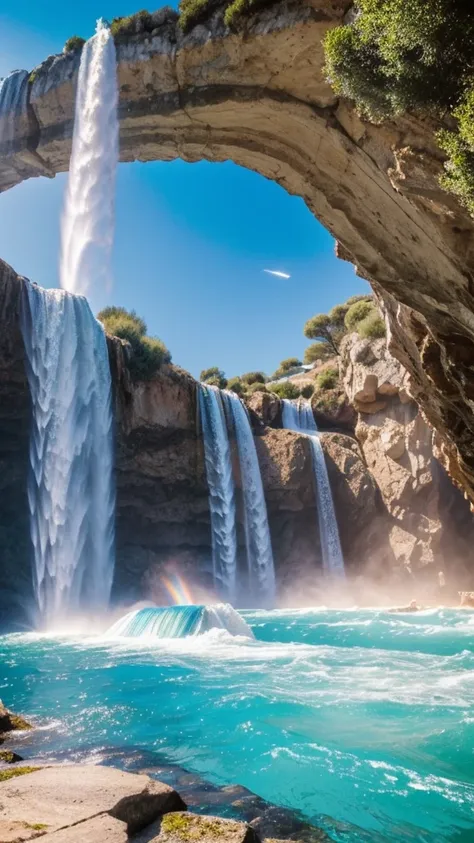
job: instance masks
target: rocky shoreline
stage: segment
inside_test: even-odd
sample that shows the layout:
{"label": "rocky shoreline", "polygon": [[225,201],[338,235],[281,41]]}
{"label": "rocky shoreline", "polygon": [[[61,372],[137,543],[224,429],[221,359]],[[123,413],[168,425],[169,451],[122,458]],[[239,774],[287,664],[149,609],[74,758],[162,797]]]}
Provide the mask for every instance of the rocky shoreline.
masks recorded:
{"label": "rocky shoreline", "polygon": [[[50,762],[40,758],[27,758],[28,764],[12,748],[0,752],[0,843],[20,843],[41,837],[52,843],[186,843],[196,841],[204,843],[323,843],[329,839],[323,831],[307,823],[294,812],[271,804],[240,785],[218,787],[210,784],[197,775],[176,768],[150,767],[131,772],[112,766],[87,763]],[[30,730],[34,727],[21,717],[10,712],[0,703],[0,743],[9,740],[9,746],[18,747],[18,731]],[[173,784],[157,780],[156,776],[170,778],[169,769],[173,774]],[[117,755],[110,760],[117,766],[119,759]],[[215,810],[217,816],[208,813]]]}

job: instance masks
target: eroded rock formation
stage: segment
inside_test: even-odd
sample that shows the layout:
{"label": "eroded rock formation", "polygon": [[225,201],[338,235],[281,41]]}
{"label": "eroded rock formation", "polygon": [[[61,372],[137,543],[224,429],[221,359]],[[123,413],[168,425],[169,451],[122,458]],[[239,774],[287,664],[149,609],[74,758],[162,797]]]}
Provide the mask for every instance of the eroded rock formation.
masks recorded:
{"label": "eroded rock formation", "polygon": [[[121,160],[232,160],[280,183],[285,189],[304,198],[309,208],[341,243],[343,256],[357,264],[360,272],[371,281],[385,304],[392,330],[391,349],[410,374],[412,391],[442,438],[444,457],[450,471],[474,501],[474,418],[471,383],[474,360],[474,222],[453,198],[440,190],[438,180],[444,157],[433,141],[435,123],[406,116],[378,127],[362,121],[347,102],[337,100],[324,78],[322,40],[328,28],[340,23],[352,0],[287,0],[273,4],[246,20],[243,31],[234,32],[225,27],[219,3],[210,4],[210,16],[184,36],[172,11],[161,16],[153,33],[123,38],[118,45],[118,67],[120,94]],[[68,168],[79,53],[51,57],[27,80],[22,110],[0,118],[0,189],[6,189],[33,175],[53,175]]]}
{"label": "eroded rock formation", "polygon": [[412,572],[428,566],[433,579],[440,568],[452,571],[461,582],[471,554],[470,545],[474,538],[474,519],[465,500],[449,480],[436,457],[435,435],[407,389],[409,377],[405,369],[389,353],[385,339],[375,340],[360,339],[356,333],[346,337],[341,346],[341,377],[346,393],[358,412],[356,432],[367,466],[378,486],[391,521],[388,534],[390,546],[398,564],[406,566]]}

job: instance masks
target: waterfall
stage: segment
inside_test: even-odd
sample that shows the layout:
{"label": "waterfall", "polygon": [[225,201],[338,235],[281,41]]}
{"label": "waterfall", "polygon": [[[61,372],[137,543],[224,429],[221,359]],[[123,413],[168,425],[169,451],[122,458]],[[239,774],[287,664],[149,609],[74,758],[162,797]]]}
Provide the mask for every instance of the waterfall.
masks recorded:
{"label": "waterfall", "polygon": [[[23,128],[22,134],[27,134],[28,126],[28,82],[29,72],[24,70],[16,70],[0,82],[0,155],[6,158],[14,152],[14,142],[18,132]],[[24,126],[19,126],[18,121],[24,122]]]}
{"label": "waterfall", "polygon": [[99,20],[96,33],[83,47],[78,78],[72,148],[61,230],[60,282],[62,287],[73,293],[85,294],[92,284],[110,286],[110,260],[114,230],[115,173],[118,160],[117,78],[114,40],[107,26]]}
{"label": "waterfall", "polygon": [[220,391],[216,387],[201,385],[199,391],[199,403],[201,415],[207,480],[209,488],[209,501],[211,517],[213,566],[214,582],[218,590],[226,600],[234,603],[236,598],[237,546],[236,537],[234,486],[230,448]]}
{"label": "waterfall", "polygon": [[253,639],[253,633],[242,617],[229,604],[217,604],[208,606],[180,606],[145,608],[131,612],[121,619],[108,630],[107,637],[122,637],[141,638],[151,636],[157,638],[181,638],[203,634],[211,629],[225,629],[233,635],[242,635]]}
{"label": "waterfall", "polygon": [[[250,594],[252,598],[257,598],[261,606],[273,606],[276,590],[274,565],[265,498],[258,459],[248,413],[238,396],[234,392],[227,391],[222,394],[229,416],[232,420],[235,433],[240,467],[240,472],[244,506],[244,524],[245,530]],[[247,589],[240,589],[246,594]]]}
{"label": "waterfall", "polygon": [[283,427],[308,436],[311,444],[317,499],[318,519],[324,571],[331,575],[344,576],[344,563],[333,499],[325,459],[311,405],[308,401],[293,402],[287,399],[283,399],[282,423]]}
{"label": "waterfall", "polygon": [[28,491],[31,535],[34,552],[34,587],[41,618],[46,624],[64,618],[73,610],[105,608],[108,604],[113,574],[114,515],[111,383],[107,346],[102,326],[94,317],[85,298],[59,290],[46,290],[25,281],[21,320],[33,414],[30,442],[30,471]]}

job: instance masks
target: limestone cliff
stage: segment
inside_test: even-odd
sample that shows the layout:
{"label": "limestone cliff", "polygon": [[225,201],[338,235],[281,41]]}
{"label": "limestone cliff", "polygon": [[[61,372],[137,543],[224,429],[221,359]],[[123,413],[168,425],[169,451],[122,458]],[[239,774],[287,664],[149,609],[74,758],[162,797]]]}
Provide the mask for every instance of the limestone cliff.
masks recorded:
{"label": "limestone cliff", "polygon": [[413,572],[426,567],[427,575],[433,577],[439,569],[450,571],[461,581],[470,564],[472,542],[474,538],[474,519],[465,500],[450,481],[435,455],[435,435],[407,389],[409,374],[390,354],[385,339],[370,341],[351,334],[342,342],[340,366],[342,384],[349,399],[358,412],[358,420],[355,432],[369,470],[376,482],[391,520],[388,536],[390,545],[397,562]]}
{"label": "limestone cliff", "polygon": [[[208,4],[209,14],[185,36],[172,10],[159,16],[154,32],[134,35],[118,40],[120,147],[121,160],[232,160],[278,182],[291,193],[301,196],[314,214],[341,243],[342,253],[370,280],[384,304],[391,327],[391,348],[411,377],[411,390],[442,439],[442,455],[452,475],[474,500],[474,411],[472,405],[472,368],[474,364],[474,226],[472,218],[438,184],[444,158],[434,141],[435,121],[407,116],[376,126],[360,120],[349,103],[337,99],[324,77],[322,40],[328,29],[340,23],[352,0],[277,0],[247,19],[239,32],[226,27],[219,1]],[[9,80],[7,101],[17,103],[14,113],[0,113],[0,191],[34,175],[52,175],[67,169],[71,144],[74,96],[79,58],[78,52],[49,58],[29,76],[23,72]]]}

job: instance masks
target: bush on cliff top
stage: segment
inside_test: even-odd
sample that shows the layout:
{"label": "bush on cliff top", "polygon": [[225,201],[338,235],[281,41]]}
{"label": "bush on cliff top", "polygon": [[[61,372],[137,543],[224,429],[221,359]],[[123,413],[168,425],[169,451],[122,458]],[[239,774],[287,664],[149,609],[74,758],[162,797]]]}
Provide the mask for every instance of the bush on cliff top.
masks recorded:
{"label": "bush on cliff top", "polygon": [[[183,30],[187,31],[202,20],[206,18],[212,11],[212,0],[180,0],[179,6],[180,16],[180,24]],[[225,22],[228,26],[233,27],[238,26],[245,17],[255,12],[260,8],[276,2],[276,0],[226,0]]]}
{"label": "bush on cliff top", "polygon": [[235,377],[228,380],[227,389],[237,394],[238,395],[242,395],[245,391],[245,386],[239,377]]}
{"label": "bush on cliff top", "polygon": [[79,36],[75,35],[69,38],[66,42],[63,48],[63,52],[66,53],[72,52],[76,50],[81,49],[86,42],[84,38]]}
{"label": "bush on cliff top", "polygon": [[272,392],[276,394],[279,398],[284,399],[294,400],[300,396],[300,392],[298,388],[290,381],[286,381],[276,384],[272,384],[269,388]]}
{"label": "bush on cliff top", "polygon": [[357,332],[361,338],[375,339],[385,337],[386,333],[386,326],[384,321],[376,309],[374,308],[372,312],[369,314],[357,324]]}
{"label": "bush on cliff top", "polygon": [[326,73],[336,93],[353,100],[360,113],[369,120],[380,121],[408,111],[439,116],[450,114],[458,121],[458,132],[441,132],[437,139],[449,158],[440,185],[459,197],[469,210],[474,214],[474,139],[473,135],[474,81],[474,12],[471,0],[356,0],[356,15],[352,24],[337,27],[329,31],[325,39]]}
{"label": "bush on cliff top", "polygon": [[217,367],[212,367],[201,371],[200,376],[200,382],[211,385],[216,386],[221,389],[225,389],[228,383],[224,372]]}
{"label": "bush on cliff top", "polygon": [[107,307],[100,312],[97,317],[102,323],[107,333],[125,340],[129,343],[132,353],[128,365],[132,377],[137,380],[150,380],[163,364],[171,362],[171,354],[164,344],[160,339],[146,335],[147,327],[145,321],[134,312],[118,307]]}

